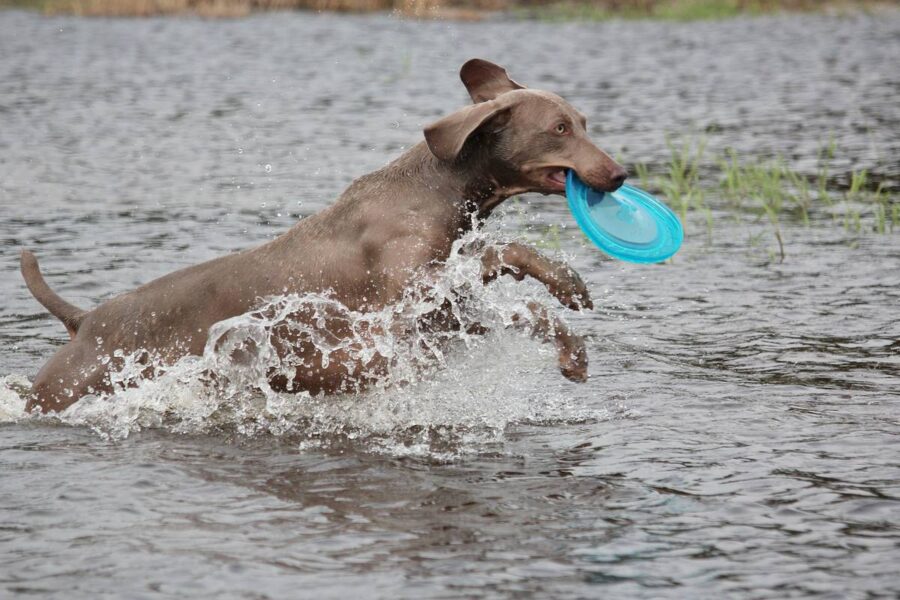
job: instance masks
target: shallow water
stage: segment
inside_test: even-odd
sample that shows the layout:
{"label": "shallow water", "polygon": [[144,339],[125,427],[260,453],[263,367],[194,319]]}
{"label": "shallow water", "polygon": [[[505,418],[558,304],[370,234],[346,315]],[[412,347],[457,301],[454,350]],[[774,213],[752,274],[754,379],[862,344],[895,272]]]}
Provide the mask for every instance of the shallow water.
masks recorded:
{"label": "shallow water", "polygon": [[[558,91],[589,115],[593,138],[628,162],[663,163],[666,134],[705,133],[713,151],[730,146],[753,158],[781,153],[802,171],[813,173],[820,145],[833,135],[840,150],[834,162],[837,183],[861,167],[896,189],[900,169],[900,77],[892,66],[900,52],[900,14],[856,18],[784,17],[697,24],[418,23],[382,18],[276,13],[228,23],[193,20],[80,20],[0,11],[0,295],[0,588],[3,596],[279,598],[296,597],[595,597],[676,598],[897,597],[900,581],[900,237],[847,231],[820,214],[811,228],[785,221],[786,261],[772,260],[775,244],[765,223],[716,211],[710,236],[701,217],[689,219],[686,246],[671,265],[641,266],[612,262],[582,244],[561,198],[527,197],[492,224],[492,235],[537,239],[549,224],[565,225],[558,243],[593,290],[597,311],[565,317],[588,338],[591,380],[580,387],[561,379],[550,353],[511,331],[463,345],[426,379],[402,388],[335,400],[288,399],[275,410],[250,393],[221,405],[198,393],[191,378],[143,387],[107,403],[87,402],[61,422],[23,417],[17,391],[65,338],[64,329],[31,299],[15,270],[20,246],[36,250],[52,285],[75,304],[89,306],[184,265],[265,241],[330,202],[353,177],[376,168],[420,138],[420,127],[466,101],[455,72],[464,59],[478,55],[503,63],[524,84]],[[487,312],[542,293],[536,286],[505,281],[480,296]]]}

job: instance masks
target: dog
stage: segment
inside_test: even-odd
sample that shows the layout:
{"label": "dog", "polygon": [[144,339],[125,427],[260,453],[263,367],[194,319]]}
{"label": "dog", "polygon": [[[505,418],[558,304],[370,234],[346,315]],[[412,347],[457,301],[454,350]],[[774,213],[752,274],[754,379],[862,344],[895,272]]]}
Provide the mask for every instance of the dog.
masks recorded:
{"label": "dog", "polygon": [[[397,302],[424,274],[438,272],[453,250],[454,242],[484,221],[505,198],[528,192],[565,195],[566,169],[572,169],[593,189],[613,192],[627,179],[626,171],[588,139],[585,116],[554,93],[526,88],[511,79],[504,68],[482,59],[471,59],[462,66],[459,75],[473,102],[425,127],[423,140],[385,167],[356,179],[330,207],[300,221],[279,237],[263,245],[171,273],[86,311],[66,302],[46,285],[33,254],[23,249],[20,269],[32,295],[65,325],[71,339],[39,370],[28,397],[27,410],[62,411],[85,395],[111,392],[111,361],[100,358],[147,350],[169,365],[185,355],[202,355],[211,325],[258,308],[263,298],[287,294],[326,293],[351,310],[376,310]],[[548,259],[524,244],[462,249],[480,253],[484,283],[505,275],[538,279],[564,306],[574,309],[593,308],[588,290],[576,272],[564,263]],[[385,365],[378,355],[365,364],[353,363],[349,354],[324,361],[313,344],[297,338],[280,340],[277,352],[295,354],[305,359],[292,378],[273,374],[270,384],[277,389],[327,394],[346,390],[347,382],[363,383]],[[518,322],[558,350],[560,372],[574,382],[587,380],[587,356],[583,340],[536,302]],[[348,335],[346,324],[335,318],[319,325],[338,338]],[[300,312],[291,318],[310,318]]]}

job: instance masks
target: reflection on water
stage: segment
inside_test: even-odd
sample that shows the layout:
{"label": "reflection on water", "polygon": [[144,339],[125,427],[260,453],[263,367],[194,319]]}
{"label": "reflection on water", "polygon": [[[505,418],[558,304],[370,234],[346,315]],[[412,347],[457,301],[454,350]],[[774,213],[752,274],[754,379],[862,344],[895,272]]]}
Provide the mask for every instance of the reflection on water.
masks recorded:
{"label": "reflection on water", "polygon": [[[419,138],[421,126],[466,101],[454,72],[465,59],[479,55],[506,65],[518,81],[560,92],[589,115],[591,133],[601,146],[631,162],[659,163],[666,158],[665,133],[705,132],[713,148],[733,147],[751,157],[781,153],[801,170],[813,173],[818,149],[831,133],[838,142],[837,172],[863,168],[896,187],[900,80],[890,65],[900,50],[899,17],[792,17],[691,24],[412,23],[385,18],[281,14],[223,23],[191,20],[81,20],[3,11],[0,21],[0,292],[0,587],[8,596],[294,598],[300,589],[318,597],[772,597],[890,598],[898,590],[900,469],[900,241],[892,236],[782,223],[789,259],[773,265],[753,239],[766,225],[717,213],[710,240],[702,221],[688,222],[685,246],[672,265],[640,266],[611,262],[580,242],[562,198],[531,197],[493,224],[499,235],[527,236],[558,223],[560,245],[592,289],[597,311],[566,316],[588,338],[591,381],[579,387],[560,378],[552,354],[514,334],[495,336],[454,354],[427,381],[377,395],[283,404],[282,427],[253,428],[258,397],[227,405],[200,405],[190,385],[142,389],[128,402],[83,404],[80,427],[22,417],[19,390],[65,336],[60,324],[40,311],[16,273],[18,247],[36,249],[55,289],[84,307],[184,265],[264,241],[325,205],[354,177],[379,166]],[[507,281],[492,290],[505,303],[544,293],[536,286]],[[597,52],[596,40],[612,35],[624,41]]]}

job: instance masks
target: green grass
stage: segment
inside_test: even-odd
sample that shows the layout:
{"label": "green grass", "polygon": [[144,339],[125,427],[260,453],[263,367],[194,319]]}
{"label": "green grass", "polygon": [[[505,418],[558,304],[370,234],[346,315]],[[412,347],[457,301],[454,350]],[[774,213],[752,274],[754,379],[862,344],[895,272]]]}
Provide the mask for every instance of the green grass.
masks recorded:
{"label": "green grass", "polygon": [[604,21],[615,18],[628,19],[638,19],[653,18],[680,21],[718,19],[732,17],[747,11],[742,10],[735,1],[727,0],[668,0],[651,6],[643,6],[639,3],[612,8],[603,4],[576,1],[572,2],[567,1],[536,6],[514,8],[512,12],[516,16],[548,22],[591,21]]}
{"label": "green grass", "polygon": [[47,3],[46,0],[0,0],[0,8],[14,8],[19,9],[43,11]]}
{"label": "green grass", "polygon": [[0,0],[0,7],[37,9],[47,13],[61,13],[88,16],[143,16],[177,14],[196,14],[209,17],[237,17],[260,11],[300,9],[323,11],[352,12],[393,11],[404,15],[422,18],[478,19],[491,12],[504,11],[513,16],[554,22],[565,21],[601,21],[613,18],[638,19],[648,18],[678,21],[721,19],[747,14],[758,14],[785,11],[828,11],[855,12],[897,5],[891,0],[558,0],[270,0]]}
{"label": "green grass", "polygon": [[782,262],[785,257],[784,226],[842,226],[845,231],[856,234],[871,232],[884,235],[900,229],[900,198],[884,189],[883,183],[874,187],[867,170],[852,171],[844,184],[831,176],[831,162],[839,150],[832,139],[819,152],[817,173],[812,177],[797,172],[781,157],[761,160],[741,156],[731,148],[709,163],[704,161],[706,142],[689,140],[678,143],[669,140],[670,157],[667,163],[654,171],[643,163],[634,168],[642,186],[660,194],[679,215],[687,227],[690,214],[697,213],[701,215],[711,242],[714,226],[713,209],[718,213],[725,213],[740,222],[748,218],[767,223],[777,247],[777,255]]}
{"label": "green grass", "polygon": [[689,21],[727,19],[742,15],[757,15],[788,11],[801,12],[831,11],[843,13],[866,12],[880,8],[896,6],[891,0],[624,0],[561,0],[561,1],[537,4],[519,5],[513,1],[508,7],[512,14],[518,17],[553,22],[582,21],[603,21],[615,18],[626,19],[654,19],[674,21]]}
{"label": "green grass", "polygon": [[578,21],[602,21],[614,18],[631,19],[644,19],[648,18],[675,21],[709,20],[730,18],[744,14],[760,14],[782,10],[806,10],[823,8],[822,3],[812,4],[799,0],[639,0],[622,3],[596,1],[564,1],[540,5],[514,8],[513,13],[521,17],[553,22]]}
{"label": "green grass", "polygon": [[704,20],[730,18],[743,13],[756,13],[760,10],[756,7],[751,6],[741,7],[737,1],[725,2],[714,0],[681,0],[662,4],[655,10],[652,16],[656,18],[679,21]]}

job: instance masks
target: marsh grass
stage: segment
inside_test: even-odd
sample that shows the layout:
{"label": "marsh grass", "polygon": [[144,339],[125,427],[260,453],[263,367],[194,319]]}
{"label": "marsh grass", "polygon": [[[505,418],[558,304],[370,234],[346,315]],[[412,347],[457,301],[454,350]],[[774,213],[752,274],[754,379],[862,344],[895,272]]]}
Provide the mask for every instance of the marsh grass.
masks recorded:
{"label": "marsh grass", "polygon": [[147,16],[181,14],[228,18],[239,17],[258,11],[300,9],[305,10],[345,12],[392,11],[402,16],[464,20],[478,20],[490,13],[502,12],[513,17],[555,22],[564,21],[601,21],[613,18],[640,19],[650,18],[678,21],[721,19],[746,14],[758,14],[782,11],[857,11],[895,4],[888,0],[0,0],[0,6],[39,10],[49,14],[65,13],[86,16]]}
{"label": "marsh grass", "polygon": [[[688,227],[690,213],[699,213],[703,216],[710,242],[714,227],[713,208],[741,222],[748,218],[766,222],[777,245],[777,256],[782,262],[785,257],[784,225],[788,223],[805,227],[826,223],[843,227],[846,232],[857,234],[868,232],[887,235],[900,226],[900,199],[886,190],[883,183],[874,186],[867,170],[852,171],[843,185],[831,174],[831,163],[839,151],[833,138],[824,144],[818,154],[816,175],[810,176],[796,171],[781,157],[763,160],[742,157],[733,149],[728,149],[713,161],[711,169],[704,160],[706,141],[689,139],[677,143],[669,139],[667,143],[670,150],[669,162],[654,171],[644,163],[634,167],[641,186],[661,194]],[[760,242],[752,239],[754,247]]]}
{"label": "marsh grass", "polygon": [[0,7],[4,6],[38,10],[46,14],[71,14],[82,16],[145,17],[163,15],[192,15],[209,18],[233,18],[245,16],[251,13],[278,10],[305,10],[331,12],[363,13],[383,11],[391,11],[400,15],[419,18],[444,18],[454,20],[479,20],[486,14],[508,8],[510,0],[0,0]]}
{"label": "marsh grass", "polygon": [[512,13],[518,17],[551,22],[586,21],[603,21],[616,18],[623,19],[654,19],[674,21],[716,20],[745,15],[757,15],[778,12],[824,11],[837,12],[867,11],[896,4],[888,1],[875,0],[719,0],[564,0],[553,2],[512,2]]}
{"label": "marsh grass", "polygon": [[513,11],[516,16],[550,22],[585,21],[603,21],[615,18],[630,19],[652,18],[681,21],[717,19],[732,17],[744,13],[756,13],[760,11],[738,0],[638,0],[631,2],[600,1],[594,2],[566,1],[535,5],[520,6]]}

